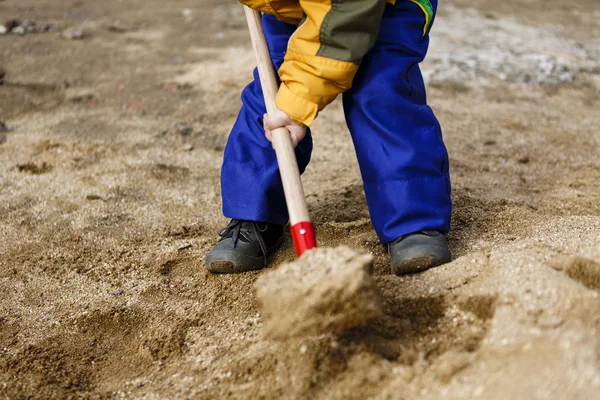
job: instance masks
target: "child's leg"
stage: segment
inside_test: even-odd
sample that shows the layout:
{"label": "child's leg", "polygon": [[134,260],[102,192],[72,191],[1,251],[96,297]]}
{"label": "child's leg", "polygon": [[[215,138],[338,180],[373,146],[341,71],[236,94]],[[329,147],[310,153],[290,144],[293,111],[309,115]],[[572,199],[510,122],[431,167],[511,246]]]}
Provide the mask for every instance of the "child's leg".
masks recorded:
{"label": "child's leg", "polygon": [[[428,44],[428,35],[423,35],[426,15],[420,6],[409,0],[397,0],[396,4],[387,6],[378,39],[374,47],[365,57],[353,82],[353,88],[344,95],[344,107],[347,121],[355,145],[373,225],[383,243],[391,242],[403,235],[423,230],[448,231],[450,226],[451,204],[448,158],[438,122],[431,109],[426,103],[425,88],[418,64],[426,55]],[[437,6],[437,0],[431,0],[433,11]]]}
{"label": "child's leg", "polygon": [[[254,80],[242,92],[243,105],[228,140],[224,155],[221,177],[223,212],[226,217],[243,220],[259,221],[282,225],[287,223],[288,215],[275,153],[270,142],[265,137],[262,122],[262,116],[266,111],[257,70],[254,70]],[[265,14],[263,18],[263,25],[274,65],[277,70],[282,63],[290,35],[295,31],[296,27],[279,21],[273,16]],[[301,174],[309,162],[312,149],[312,139],[308,131],[306,137],[296,146],[296,154]]]}

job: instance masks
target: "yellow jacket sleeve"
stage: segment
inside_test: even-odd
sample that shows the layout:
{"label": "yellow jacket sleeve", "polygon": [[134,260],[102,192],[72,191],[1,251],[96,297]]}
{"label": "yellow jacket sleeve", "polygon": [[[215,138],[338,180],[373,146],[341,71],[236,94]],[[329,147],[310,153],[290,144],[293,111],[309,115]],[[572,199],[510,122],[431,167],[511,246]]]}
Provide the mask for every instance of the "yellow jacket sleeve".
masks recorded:
{"label": "yellow jacket sleeve", "polygon": [[354,76],[363,57],[374,44],[378,34],[385,6],[387,0],[299,0],[304,16],[299,26],[290,39],[286,55],[279,72],[282,83],[276,97],[276,105],[297,122],[307,125],[311,124],[322,109],[336,98],[338,94],[350,89]]}

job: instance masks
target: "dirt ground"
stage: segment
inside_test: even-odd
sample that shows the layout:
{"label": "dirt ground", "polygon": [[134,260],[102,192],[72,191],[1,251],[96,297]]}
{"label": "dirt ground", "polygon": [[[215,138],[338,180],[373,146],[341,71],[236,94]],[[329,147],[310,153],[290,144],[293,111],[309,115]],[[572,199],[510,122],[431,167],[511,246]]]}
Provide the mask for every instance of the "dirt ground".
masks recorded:
{"label": "dirt ground", "polygon": [[[283,342],[264,340],[253,285],[261,272],[217,277],[203,270],[203,258],[226,221],[220,214],[219,172],[224,144],[240,105],[239,92],[249,80],[254,62],[240,5],[216,0],[104,0],[0,0],[0,23],[16,18],[51,25],[47,32],[0,35],[0,65],[6,72],[0,95],[0,154],[0,399],[123,398],[161,399],[166,398],[589,399],[600,393],[600,21],[600,8],[596,0],[442,1],[432,36],[430,55],[424,66],[430,104],[440,119],[451,158],[454,210],[450,242],[455,262],[406,278],[390,275],[385,247],[379,244],[369,221],[358,168],[338,102],[328,108],[314,125],[315,154],[303,180],[321,246],[347,245],[374,254],[374,279],[383,299],[384,317],[368,326],[337,335],[326,335]],[[294,249],[288,244],[275,263],[293,259]]]}

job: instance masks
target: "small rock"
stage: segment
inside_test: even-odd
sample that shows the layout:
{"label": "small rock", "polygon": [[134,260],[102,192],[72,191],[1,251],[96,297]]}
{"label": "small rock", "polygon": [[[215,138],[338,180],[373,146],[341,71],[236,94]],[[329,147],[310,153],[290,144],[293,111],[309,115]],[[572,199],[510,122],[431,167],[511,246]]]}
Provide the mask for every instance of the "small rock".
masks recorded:
{"label": "small rock", "polygon": [[15,167],[19,172],[30,173],[34,175],[38,175],[46,173],[52,170],[52,166],[46,163],[47,162],[42,162],[41,167],[32,162],[29,162],[25,164],[19,164]]}
{"label": "small rock", "polygon": [[20,27],[22,27],[26,33],[35,33],[37,30],[37,26],[35,22],[33,21],[28,20],[24,20],[20,25]]}
{"label": "small rock", "polygon": [[183,251],[191,248],[192,246],[192,244],[189,244],[182,246],[177,249],[179,251]]}
{"label": "small rock", "polygon": [[192,151],[194,149],[194,145],[190,143],[188,143],[184,145],[183,148],[184,151]]}
{"label": "small rock", "polygon": [[85,31],[81,28],[74,28],[72,29],[68,29],[62,32],[61,35],[64,39],[73,40],[82,40],[88,37],[88,36]]}
{"label": "small rock", "polygon": [[43,25],[36,26],[36,30],[35,31],[39,33],[43,33],[48,32],[54,30],[54,25],[50,24],[41,24]]}
{"label": "small rock", "polygon": [[0,35],[4,35],[4,34],[8,33],[8,29],[3,25],[0,25]]}
{"label": "small rock", "polygon": [[189,123],[184,121],[180,121],[175,124],[175,127],[177,131],[177,133],[183,136],[190,136],[193,132],[193,127]]}
{"label": "small rock", "polygon": [[18,26],[11,30],[11,33],[23,36],[26,32],[25,28],[22,26]]}
{"label": "small rock", "polygon": [[80,103],[93,101],[95,97],[93,92],[88,88],[70,88],[65,91],[65,98],[69,101],[75,103]]}
{"label": "small rock", "polygon": [[6,74],[6,72],[1,66],[0,68],[0,84],[1,86],[4,82],[4,78]]}
{"label": "small rock", "polygon": [[12,32],[14,28],[15,28],[21,25],[21,21],[17,19],[10,19],[12,20],[8,20],[4,25],[7,31],[8,32]]}
{"label": "small rock", "polygon": [[522,164],[527,164],[531,161],[530,160],[529,156],[525,155],[517,159],[518,162]]}
{"label": "small rock", "polygon": [[121,25],[118,21],[107,26],[106,29],[111,32],[118,33],[124,33],[126,32],[135,30],[135,28]]}

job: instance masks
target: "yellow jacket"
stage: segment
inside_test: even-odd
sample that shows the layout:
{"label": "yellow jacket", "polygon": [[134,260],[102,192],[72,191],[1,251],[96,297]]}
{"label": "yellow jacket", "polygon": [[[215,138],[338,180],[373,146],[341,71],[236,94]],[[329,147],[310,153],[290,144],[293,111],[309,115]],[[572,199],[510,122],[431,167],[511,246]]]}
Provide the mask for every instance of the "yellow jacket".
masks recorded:
{"label": "yellow jacket", "polygon": [[[354,76],[363,57],[375,43],[386,4],[404,0],[240,0],[240,2],[254,9],[273,15],[281,21],[298,25],[297,29],[290,39],[285,57],[279,73],[282,82],[276,97],[276,106],[288,114],[294,121],[310,126],[319,112],[335,99],[338,94],[350,89]],[[427,31],[433,15],[432,7],[429,0],[408,0],[418,5],[425,14],[424,35]]]}

